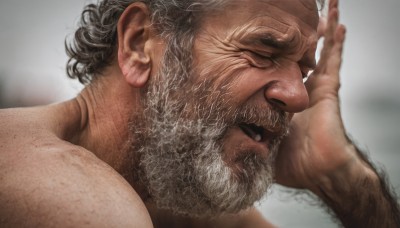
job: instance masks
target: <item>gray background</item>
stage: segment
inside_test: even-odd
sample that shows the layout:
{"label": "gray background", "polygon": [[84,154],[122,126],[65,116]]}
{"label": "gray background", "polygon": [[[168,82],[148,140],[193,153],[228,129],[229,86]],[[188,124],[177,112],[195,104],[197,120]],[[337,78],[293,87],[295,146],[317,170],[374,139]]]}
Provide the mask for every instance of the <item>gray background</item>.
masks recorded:
{"label": "gray background", "polygon": [[[399,151],[400,145],[400,85],[398,73],[400,62],[398,57],[400,50],[398,42],[400,34],[400,17],[398,13],[400,9],[400,0],[347,0],[341,2],[341,20],[348,27],[348,32],[342,72],[342,83],[341,94],[342,112],[347,130],[361,147],[368,151],[373,160],[385,167],[397,192],[400,193],[400,168],[398,164],[400,157]],[[56,0],[0,0],[0,106],[5,107],[43,104],[60,101],[71,98],[82,88],[77,82],[67,79],[64,68],[67,58],[64,51],[64,40],[66,35],[73,33],[75,26],[85,2],[81,0],[70,0],[66,1]],[[276,187],[258,207],[268,219],[280,227],[337,227],[323,209],[307,198],[295,195],[280,187]]]}

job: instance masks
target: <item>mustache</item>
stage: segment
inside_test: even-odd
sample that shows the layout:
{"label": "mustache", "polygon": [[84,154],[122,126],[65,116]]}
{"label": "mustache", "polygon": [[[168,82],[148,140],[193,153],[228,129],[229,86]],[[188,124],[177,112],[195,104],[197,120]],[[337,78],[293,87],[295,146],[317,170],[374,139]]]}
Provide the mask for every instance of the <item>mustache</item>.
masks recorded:
{"label": "mustache", "polygon": [[[247,102],[241,105],[236,104],[232,99],[232,94],[228,91],[231,87],[231,81],[226,82],[217,90],[210,90],[214,84],[214,80],[210,79],[197,84],[177,86],[193,92],[189,98],[186,94],[178,93],[170,86],[175,83],[170,82],[168,83],[158,83],[152,86],[150,90],[147,90],[147,97],[146,101],[149,101],[148,97],[159,97],[156,103],[160,105],[153,107],[157,112],[157,116],[151,116],[162,120],[167,115],[171,114],[179,117],[176,121],[180,119],[199,119],[207,127],[218,126],[216,127],[227,128],[244,124],[253,124],[276,136],[283,136],[288,134],[290,119],[290,114],[275,107],[266,102],[257,104]],[[148,102],[143,102],[145,107],[149,108]]]}
{"label": "mustache", "polygon": [[233,125],[244,124],[252,124],[262,128],[267,131],[274,135],[281,136],[287,135],[289,130],[290,118],[290,114],[284,111],[275,108],[267,104],[258,105],[250,104],[246,104],[238,109],[238,110],[234,112],[233,118]]}

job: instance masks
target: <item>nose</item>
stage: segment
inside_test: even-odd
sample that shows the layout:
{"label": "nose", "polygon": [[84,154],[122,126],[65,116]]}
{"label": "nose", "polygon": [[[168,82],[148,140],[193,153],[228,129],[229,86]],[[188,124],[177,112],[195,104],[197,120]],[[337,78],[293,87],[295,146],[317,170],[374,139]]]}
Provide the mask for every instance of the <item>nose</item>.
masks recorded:
{"label": "nose", "polygon": [[280,71],[278,77],[271,83],[266,87],[265,92],[265,99],[273,106],[286,112],[293,113],[300,112],[308,108],[309,100],[308,93],[303,82],[302,75],[298,64],[291,64],[290,67]]}

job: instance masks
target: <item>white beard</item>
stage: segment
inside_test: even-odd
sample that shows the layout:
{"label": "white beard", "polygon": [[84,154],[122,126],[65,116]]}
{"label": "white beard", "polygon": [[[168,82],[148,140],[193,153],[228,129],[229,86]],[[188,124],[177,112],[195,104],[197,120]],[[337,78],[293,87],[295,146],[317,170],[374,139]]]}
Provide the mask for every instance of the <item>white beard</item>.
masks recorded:
{"label": "white beard", "polygon": [[[229,114],[226,110],[231,110],[228,93],[219,91],[209,92],[211,81],[198,85],[186,85],[172,72],[160,73],[158,84],[150,85],[143,101],[145,112],[137,115],[131,126],[135,141],[133,148],[140,156],[141,179],[148,188],[151,198],[159,209],[167,209],[175,213],[185,215],[203,217],[217,216],[223,213],[234,213],[252,206],[257,201],[263,197],[274,181],[273,163],[281,138],[273,139],[270,145],[268,159],[261,158],[250,151],[244,162],[242,172],[238,176],[223,160],[222,141],[227,130],[239,120],[250,118],[271,126],[286,124],[286,118],[284,114],[273,111],[267,112],[255,107],[238,109]],[[190,97],[185,96],[184,92],[176,93],[178,87],[180,91],[191,91]]]}

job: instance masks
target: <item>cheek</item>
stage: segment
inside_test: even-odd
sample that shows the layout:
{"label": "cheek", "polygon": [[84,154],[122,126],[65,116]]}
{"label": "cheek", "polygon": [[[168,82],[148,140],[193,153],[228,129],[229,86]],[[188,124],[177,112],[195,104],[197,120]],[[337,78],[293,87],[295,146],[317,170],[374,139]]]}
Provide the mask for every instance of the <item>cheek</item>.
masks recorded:
{"label": "cheek", "polygon": [[254,95],[262,89],[267,84],[270,79],[268,75],[275,74],[276,68],[272,67],[269,69],[264,69],[253,67],[249,61],[242,52],[233,47],[219,48],[203,47],[202,49],[198,48],[199,51],[196,53],[195,64],[195,71],[198,76],[195,80],[199,82],[204,81],[211,81],[212,91],[224,91],[231,94],[231,101],[237,104],[243,104],[249,100]]}
{"label": "cheek", "polygon": [[267,86],[269,82],[273,81],[273,75],[276,75],[276,69],[261,69],[253,67],[247,67],[240,72],[236,77],[236,78],[231,85],[231,90],[237,97],[243,99],[237,102],[241,103],[245,102],[261,91]]}
{"label": "cheek", "polygon": [[224,54],[204,53],[199,61],[197,70],[200,80],[213,80],[216,88],[223,86],[236,80],[238,75],[245,69],[249,67],[248,60],[240,57],[241,53],[231,54]]}

